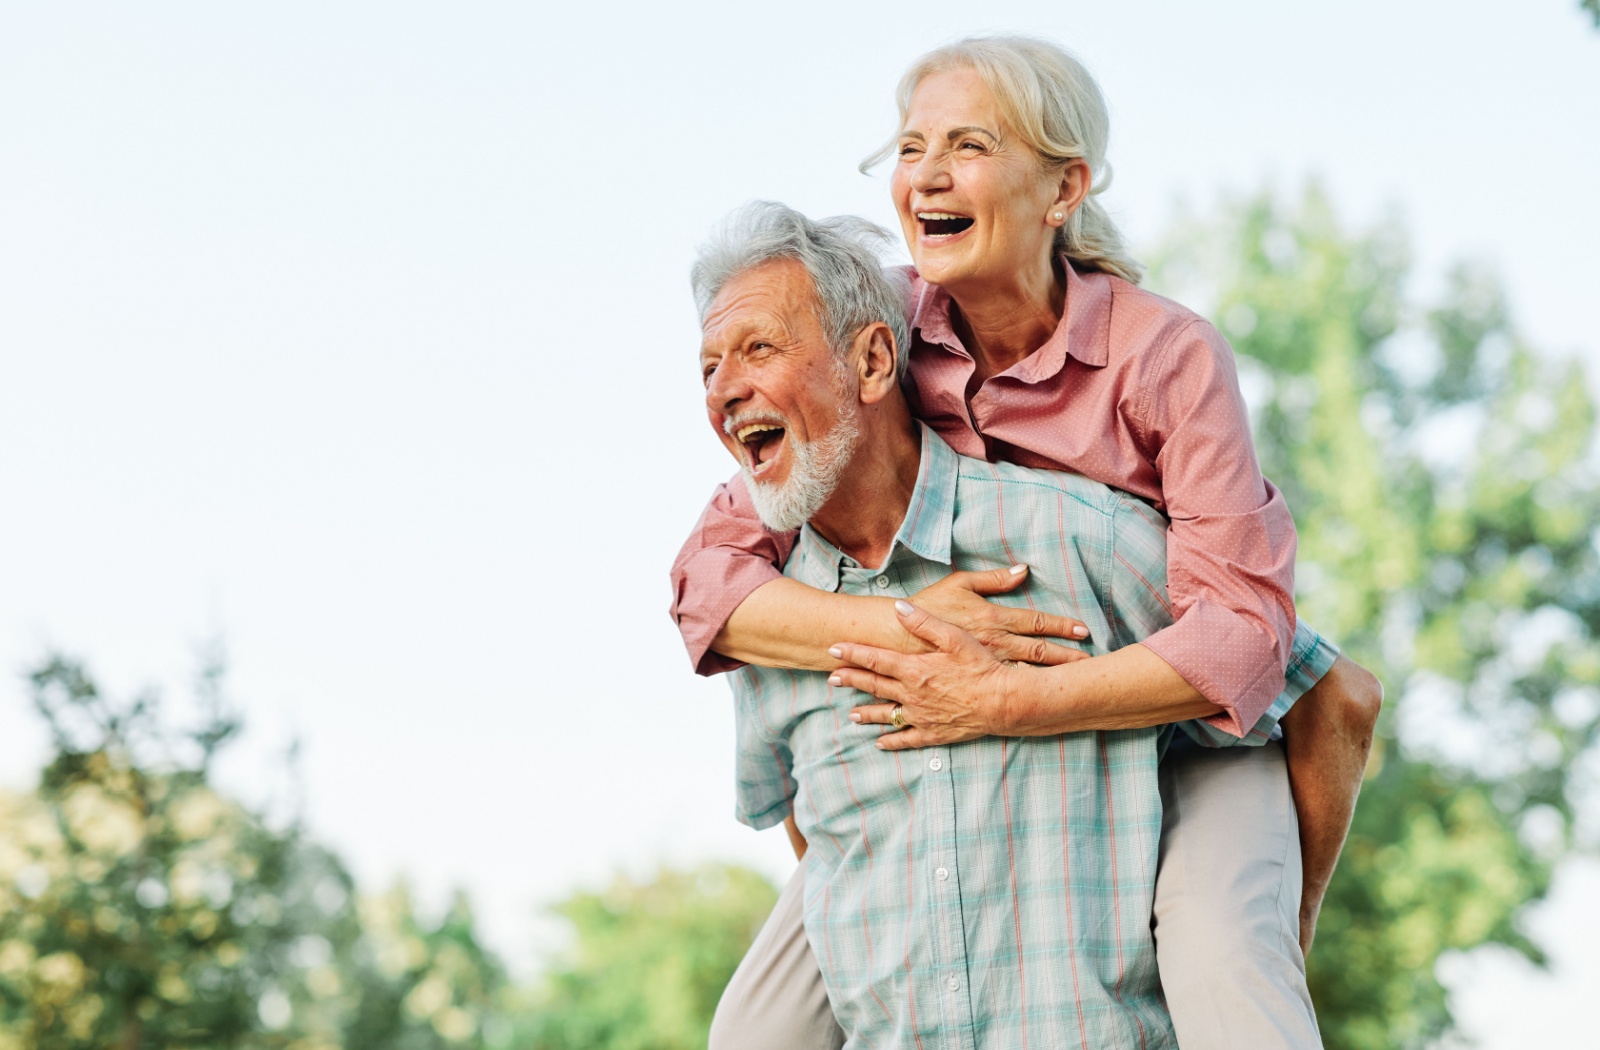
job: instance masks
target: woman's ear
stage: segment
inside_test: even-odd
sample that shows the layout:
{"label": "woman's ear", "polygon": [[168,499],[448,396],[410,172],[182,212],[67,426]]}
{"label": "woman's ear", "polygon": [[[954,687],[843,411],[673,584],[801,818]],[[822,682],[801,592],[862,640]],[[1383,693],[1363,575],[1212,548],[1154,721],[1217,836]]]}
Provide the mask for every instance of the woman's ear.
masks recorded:
{"label": "woman's ear", "polygon": [[858,332],[852,348],[858,374],[861,401],[865,404],[875,404],[889,394],[898,385],[897,364],[897,350],[893,334],[888,325],[877,321]]}
{"label": "woman's ear", "polygon": [[1058,227],[1064,225],[1074,211],[1084,202],[1092,187],[1092,176],[1087,162],[1081,158],[1073,158],[1066,162],[1057,185],[1056,200],[1048,207],[1047,222]]}

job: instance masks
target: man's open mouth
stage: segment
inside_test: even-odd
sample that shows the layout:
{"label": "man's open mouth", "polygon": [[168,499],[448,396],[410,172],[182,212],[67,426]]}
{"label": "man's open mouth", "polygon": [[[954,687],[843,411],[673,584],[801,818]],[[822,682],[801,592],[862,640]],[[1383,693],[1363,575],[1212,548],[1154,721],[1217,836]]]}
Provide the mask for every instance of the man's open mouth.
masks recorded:
{"label": "man's open mouth", "polygon": [[738,428],[734,435],[744,448],[752,473],[758,474],[778,456],[787,433],[782,426],[774,423],[750,423]]}
{"label": "man's open mouth", "polygon": [[934,237],[951,236],[961,233],[973,225],[974,219],[968,216],[945,212],[918,212],[917,216],[925,235]]}

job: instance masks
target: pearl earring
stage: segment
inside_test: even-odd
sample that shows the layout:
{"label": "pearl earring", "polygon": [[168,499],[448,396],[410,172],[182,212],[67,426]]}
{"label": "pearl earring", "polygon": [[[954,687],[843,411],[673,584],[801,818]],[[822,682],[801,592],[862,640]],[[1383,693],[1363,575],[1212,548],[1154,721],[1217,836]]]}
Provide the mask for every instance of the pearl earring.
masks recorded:
{"label": "pearl earring", "polygon": [[1057,221],[1062,221],[1064,217],[1063,213],[1058,211],[1054,213],[1054,219]]}

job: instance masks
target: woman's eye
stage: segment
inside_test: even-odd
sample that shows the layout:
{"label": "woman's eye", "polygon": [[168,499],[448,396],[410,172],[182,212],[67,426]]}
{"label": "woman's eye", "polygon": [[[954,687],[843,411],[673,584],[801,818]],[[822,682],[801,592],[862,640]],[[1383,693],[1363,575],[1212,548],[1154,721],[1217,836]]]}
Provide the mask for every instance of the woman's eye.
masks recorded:
{"label": "woman's eye", "polygon": [[900,146],[899,154],[902,158],[922,152],[916,146],[910,145]]}
{"label": "woman's eye", "polygon": [[964,142],[958,149],[965,150],[982,151],[984,147],[981,143],[973,142]]}

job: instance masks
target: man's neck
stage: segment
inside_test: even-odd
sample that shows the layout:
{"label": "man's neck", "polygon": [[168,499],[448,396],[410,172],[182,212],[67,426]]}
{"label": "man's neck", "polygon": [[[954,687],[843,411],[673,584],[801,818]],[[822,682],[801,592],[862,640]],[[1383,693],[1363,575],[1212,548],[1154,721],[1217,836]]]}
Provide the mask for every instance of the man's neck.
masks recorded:
{"label": "man's neck", "polygon": [[811,527],[847,556],[868,567],[881,567],[887,559],[893,542],[907,514],[920,469],[921,439],[917,426],[906,413],[896,413],[897,418],[881,421],[887,425],[863,428],[861,443],[829,501],[810,521]]}

